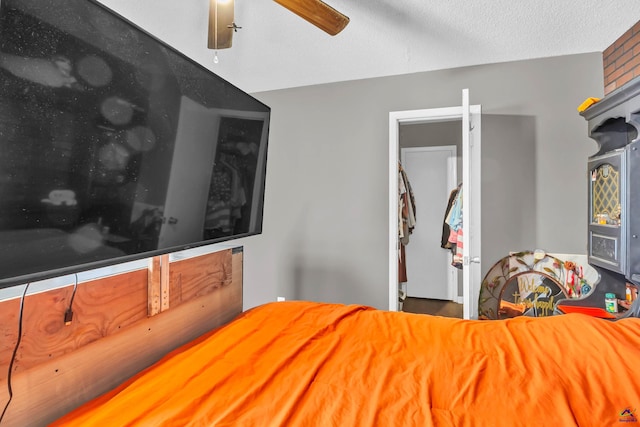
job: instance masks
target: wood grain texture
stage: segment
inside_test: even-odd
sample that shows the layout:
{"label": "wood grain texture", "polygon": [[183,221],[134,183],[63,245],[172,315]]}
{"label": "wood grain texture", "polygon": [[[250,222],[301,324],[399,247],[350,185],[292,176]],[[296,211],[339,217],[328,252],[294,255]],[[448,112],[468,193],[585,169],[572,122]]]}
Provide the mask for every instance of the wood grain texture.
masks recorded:
{"label": "wood grain texture", "polygon": [[[64,317],[65,311],[69,308],[74,285],[26,296],[24,304],[23,327],[22,339],[13,368],[14,373],[21,372],[46,361],[60,356],[99,339],[117,332],[122,328],[146,318],[147,294],[146,286],[147,270],[138,270],[128,273],[109,277],[79,284],[72,304],[73,318],[71,324],[65,326]],[[19,299],[1,302],[0,307],[0,325],[6,333],[0,348],[0,381],[6,380],[8,367],[17,338]]]}
{"label": "wood grain texture", "polygon": [[148,316],[153,316],[161,312],[160,298],[161,288],[160,280],[161,282],[161,263],[159,257],[153,257],[149,259],[148,266]]}
{"label": "wood grain texture", "polygon": [[[114,387],[127,378],[158,360],[166,353],[211,329],[226,323],[242,312],[242,251],[232,255],[231,250],[225,250],[224,255],[196,257],[171,263],[169,277],[175,265],[188,298],[153,317],[147,317],[147,294],[148,278],[147,269],[127,273],[79,284],[74,299],[74,318],[70,325],[64,326],[64,312],[68,306],[74,286],[70,286],[39,294],[30,295],[25,299],[22,340],[13,370],[12,385],[14,396],[2,426],[43,426],[84,402]],[[0,302],[0,333],[4,337],[0,346],[0,402],[7,402],[6,372],[17,337],[19,299]],[[212,266],[221,261],[225,266]]]}
{"label": "wood grain texture", "polygon": [[150,258],[148,268],[148,316],[152,316],[168,309],[170,300],[169,297],[169,268],[164,267],[169,265],[169,255],[166,254]]}
{"label": "wood grain texture", "polygon": [[169,254],[165,254],[160,256],[161,265],[160,280],[160,310],[161,312],[169,309],[169,300],[170,302],[169,293],[170,290],[169,285],[169,273],[170,269],[169,264]]}
{"label": "wood grain texture", "polygon": [[174,307],[184,302],[210,293],[221,287],[231,283],[234,276],[232,274],[232,250],[225,250],[178,261],[172,262],[169,272],[170,296],[170,306]]}
{"label": "wood grain texture", "polygon": [[14,396],[2,426],[43,426],[83,403],[113,388],[137,372],[151,365],[168,352],[210,330],[228,322],[242,311],[241,286],[233,284],[222,288],[201,298],[193,300],[137,323],[119,333],[104,338],[71,353],[39,365],[28,371],[14,376],[13,381]]}

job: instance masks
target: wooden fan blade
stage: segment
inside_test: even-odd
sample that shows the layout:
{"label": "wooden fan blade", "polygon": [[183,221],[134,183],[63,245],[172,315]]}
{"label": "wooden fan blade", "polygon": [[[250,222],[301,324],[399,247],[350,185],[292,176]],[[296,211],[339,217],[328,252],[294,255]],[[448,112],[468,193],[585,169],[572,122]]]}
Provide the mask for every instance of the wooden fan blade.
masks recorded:
{"label": "wooden fan blade", "polygon": [[274,0],[274,1],[331,35],[335,35],[344,29],[349,22],[349,18],[320,0]]}

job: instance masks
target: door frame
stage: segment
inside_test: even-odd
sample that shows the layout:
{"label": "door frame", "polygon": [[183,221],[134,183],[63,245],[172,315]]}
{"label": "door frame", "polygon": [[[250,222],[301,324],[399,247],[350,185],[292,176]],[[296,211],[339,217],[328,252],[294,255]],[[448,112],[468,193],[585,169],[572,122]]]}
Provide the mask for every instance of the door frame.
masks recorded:
{"label": "door frame", "polygon": [[[447,188],[451,191],[457,184],[458,179],[457,168],[457,149],[456,145],[448,145],[444,146],[424,146],[400,147],[400,156],[403,166],[406,171],[406,164],[405,157],[407,153],[416,152],[448,152],[446,182]],[[448,300],[463,304],[462,296],[458,295],[458,270],[451,264],[452,260],[452,255],[450,251],[446,251],[448,252],[447,277],[447,290]]]}
{"label": "door frame", "polygon": [[[465,112],[463,106],[389,112],[389,169],[388,173],[389,197],[388,247],[389,273],[388,281],[389,299],[389,311],[398,311],[399,294],[398,283],[398,247],[399,243],[398,234],[398,175],[399,153],[399,128],[401,124],[416,124],[434,122],[440,122],[452,120],[464,120],[469,114],[480,116],[481,112],[481,105],[473,105]],[[464,318],[469,318],[477,316],[477,307],[471,299],[472,293],[471,287],[477,287],[470,284],[471,280],[465,280],[463,286],[463,310]],[[478,230],[475,230],[479,239],[480,209],[474,211],[474,217],[470,222],[478,225]],[[480,165],[475,161],[470,167],[476,172],[473,179],[479,179]],[[473,206],[479,206],[480,195],[478,194]],[[469,256],[465,261],[465,268],[469,265]],[[465,233],[465,240],[467,240],[469,233]],[[463,152],[465,149],[463,136]],[[465,167],[463,163],[463,176]],[[473,262],[479,262],[479,258]]]}

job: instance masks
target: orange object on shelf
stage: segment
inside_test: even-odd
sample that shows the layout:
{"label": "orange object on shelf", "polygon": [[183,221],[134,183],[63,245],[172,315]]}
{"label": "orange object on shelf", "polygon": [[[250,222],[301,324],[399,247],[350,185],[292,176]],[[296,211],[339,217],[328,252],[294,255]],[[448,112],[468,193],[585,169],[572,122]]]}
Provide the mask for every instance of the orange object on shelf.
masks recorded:
{"label": "orange object on shelf", "polygon": [[594,317],[609,319],[614,319],[617,317],[612,313],[608,312],[602,308],[596,307],[577,306],[571,305],[558,305],[555,307],[565,314],[572,313],[579,313],[588,315]]}
{"label": "orange object on shelf", "polygon": [[582,112],[584,111],[592,105],[600,101],[600,98],[589,97],[581,104],[577,107],[578,112]]}

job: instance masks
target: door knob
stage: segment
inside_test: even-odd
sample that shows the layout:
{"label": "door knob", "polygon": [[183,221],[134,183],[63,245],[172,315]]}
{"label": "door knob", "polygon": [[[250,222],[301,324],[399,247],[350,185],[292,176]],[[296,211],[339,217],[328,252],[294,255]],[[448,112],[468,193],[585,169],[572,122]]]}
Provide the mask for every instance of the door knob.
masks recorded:
{"label": "door knob", "polygon": [[480,263],[480,257],[477,256],[473,257],[468,257],[468,256],[463,258],[463,265],[470,265],[470,263]]}

